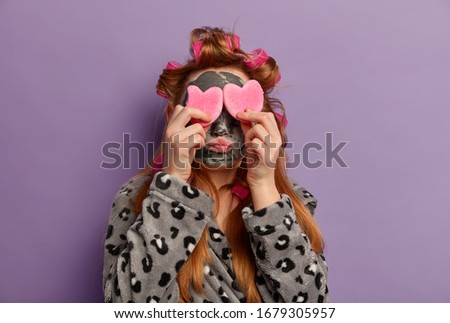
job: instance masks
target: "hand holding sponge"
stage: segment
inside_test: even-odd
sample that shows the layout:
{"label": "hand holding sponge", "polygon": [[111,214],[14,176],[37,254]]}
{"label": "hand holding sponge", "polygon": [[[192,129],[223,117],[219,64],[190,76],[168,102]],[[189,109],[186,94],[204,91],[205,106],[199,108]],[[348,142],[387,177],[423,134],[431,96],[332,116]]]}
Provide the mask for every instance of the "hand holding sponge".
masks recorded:
{"label": "hand holding sponge", "polygon": [[264,92],[260,84],[255,80],[249,80],[241,87],[235,84],[231,83],[225,85],[223,91],[218,87],[212,87],[203,93],[197,86],[193,85],[188,86],[188,99],[186,105],[187,106],[196,108],[206,112],[212,116],[211,121],[205,122],[191,118],[191,123],[199,123],[204,127],[205,127],[214,122],[220,115],[222,111],[223,104],[230,114],[230,115],[237,119],[236,114],[241,111],[245,111],[246,108],[250,108],[255,111],[262,112],[264,101]]}

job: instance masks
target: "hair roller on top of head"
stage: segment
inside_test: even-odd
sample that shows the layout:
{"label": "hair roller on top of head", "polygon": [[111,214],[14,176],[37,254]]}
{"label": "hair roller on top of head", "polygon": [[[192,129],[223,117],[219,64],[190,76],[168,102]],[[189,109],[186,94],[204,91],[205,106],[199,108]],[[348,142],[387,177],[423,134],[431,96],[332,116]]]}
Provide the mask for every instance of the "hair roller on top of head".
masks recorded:
{"label": "hair roller on top of head", "polygon": [[[235,48],[240,49],[240,37],[237,35],[233,35],[233,42],[231,39],[228,35],[224,35],[227,42],[228,48],[231,52]],[[192,44],[193,52],[194,52],[195,60],[197,61],[199,60],[203,44],[203,40],[200,39]],[[233,45],[234,42],[234,47]]]}
{"label": "hair roller on top of head", "polygon": [[[256,70],[266,64],[271,57],[261,48],[257,48],[246,54],[240,49],[241,41],[239,36],[231,33],[232,34],[223,34],[224,39],[225,38],[228,50],[238,56],[244,56],[243,62],[242,62],[245,67],[251,70]],[[192,45],[192,53],[194,57],[194,62],[199,62],[204,42],[207,37],[215,36],[215,34],[211,34],[211,32],[217,32],[216,30],[212,31],[210,29],[206,29],[206,31],[202,30],[194,36]],[[185,65],[173,60],[167,63],[166,69],[171,70],[185,67]],[[162,89],[157,89],[157,94],[164,98],[168,99],[167,94]],[[281,77],[280,73],[278,72],[272,84],[276,84],[280,81]]]}
{"label": "hair roller on top of head", "polygon": [[198,41],[192,44],[192,46],[194,53],[196,61],[198,61],[200,56],[201,51],[203,43],[203,41],[201,40]]}
{"label": "hair roller on top of head", "polygon": [[[240,38],[239,36],[234,34],[233,37],[234,47],[238,49],[240,49]],[[225,37],[227,41],[228,47],[231,51],[233,48],[233,44],[230,37],[227,34]]]}

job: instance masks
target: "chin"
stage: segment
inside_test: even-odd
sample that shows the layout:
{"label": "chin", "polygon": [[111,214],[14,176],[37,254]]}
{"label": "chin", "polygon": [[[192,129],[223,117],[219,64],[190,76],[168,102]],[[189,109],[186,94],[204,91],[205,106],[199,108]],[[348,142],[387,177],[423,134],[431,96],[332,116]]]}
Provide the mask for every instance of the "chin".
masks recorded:
{"label": "chin", "polygon": [[208,156],[203,158],[199,156],[195,158],[197,162],[201,163],[206,169],[214,171],[221,170],[234,169],[239,166],[243,158],[241,158],[238,160],[232,158],[230,154],[209,154]]}

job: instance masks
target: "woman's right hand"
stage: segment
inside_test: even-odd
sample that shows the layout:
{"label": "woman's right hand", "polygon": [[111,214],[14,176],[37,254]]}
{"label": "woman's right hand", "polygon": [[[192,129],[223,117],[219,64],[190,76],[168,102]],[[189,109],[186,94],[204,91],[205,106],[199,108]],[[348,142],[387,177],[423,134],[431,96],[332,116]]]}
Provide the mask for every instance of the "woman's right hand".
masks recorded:
{"label": "woman's right hand", "polygon": [[195,151],[205,146],[205,139],[206,135],[205,130],[201,124],[197,123],[192,124],[186,127],[186,124],[192,119],[199,119],[206,122],[211,121],[211,116],[207,113],[198,109],[177,105],[174,109],[168,121],[166,131],[164,135],[163,142],[164,166],[162,171],[175,176],[187,182],[191,174],[191,164],[195,156]]}

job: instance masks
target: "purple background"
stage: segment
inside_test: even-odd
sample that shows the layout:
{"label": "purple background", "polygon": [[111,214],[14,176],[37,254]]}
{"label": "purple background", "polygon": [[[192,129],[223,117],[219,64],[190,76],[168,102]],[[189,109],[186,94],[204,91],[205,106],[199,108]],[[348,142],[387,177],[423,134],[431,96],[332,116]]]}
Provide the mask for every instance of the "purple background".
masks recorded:
{"label": "purple background", "polygon": [[[133,150],[131,169],[104,170],[100,162],[111,162],[101,154],[102,145],[111,141],[122,142],[123,133],[130,133],[132,142],[159,142],[165,101],[155,94],[155,83],[167,61],[173,59],[184,62],[188,54],[188,35],[193,28],[205,25],[235,28],[246,51],[261,47],[278,60],[282,74],[280,86],[273,94],[281,99],[288,109],[288,139],[296,145],[288,153],[299,153],[306,142],[325,144],[325,133],[332,132],[334,147],[341,141],[349,141],[340,154],[349,167],[295,168],[288,173],[310,190],[319,200],[316,217],[326,239],[326,253],[330,271],[329,280],[330,302],[450,302],[449,174],[450,40],[450,1],[389,0],[293,1],[264,2],[256,1],[170,1],[56,1],[0,1],[0,125],[1,139],[0,302],[103,302],[101,286],[103,240],[113,196],[124,181],[137,172],[137,152]],[[326,158],[323,150],[310,155],[312,161]]]}

